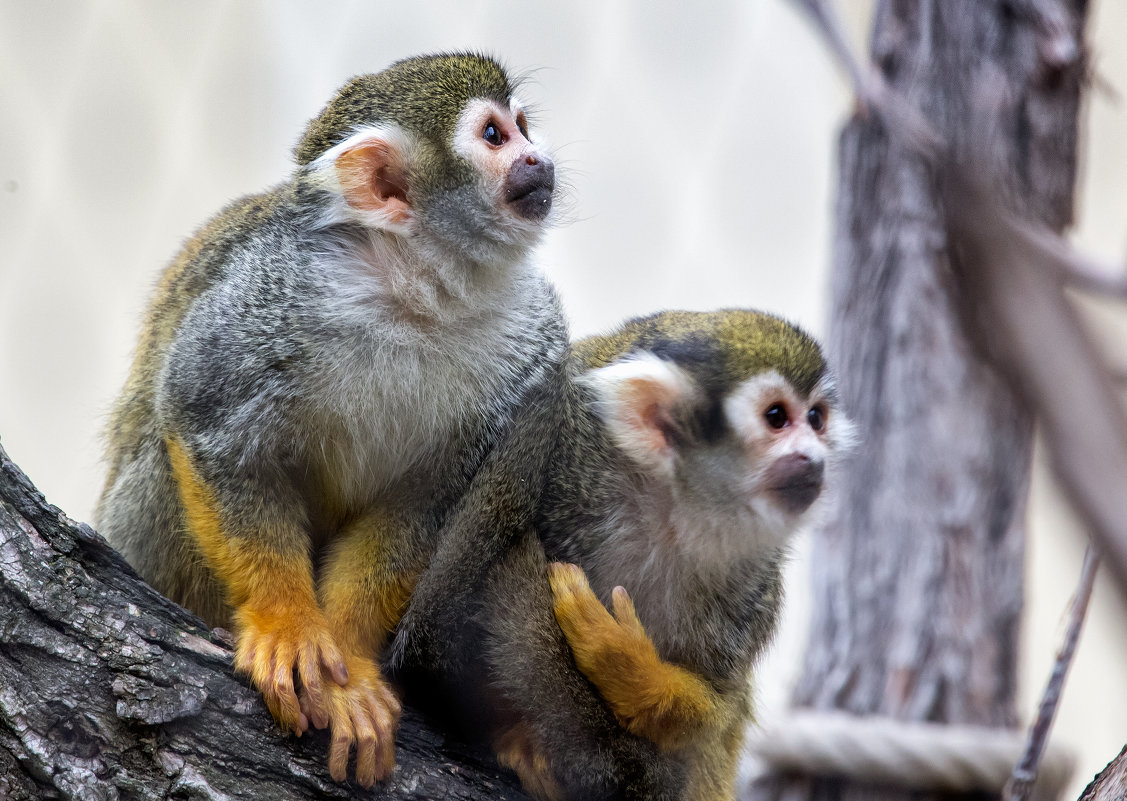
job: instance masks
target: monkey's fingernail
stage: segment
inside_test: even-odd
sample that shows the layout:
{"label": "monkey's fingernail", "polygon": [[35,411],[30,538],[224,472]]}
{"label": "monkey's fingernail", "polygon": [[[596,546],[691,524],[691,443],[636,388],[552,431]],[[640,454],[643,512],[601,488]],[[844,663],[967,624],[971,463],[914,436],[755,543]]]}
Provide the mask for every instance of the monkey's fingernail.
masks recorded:
{"label": "monkey's fingernail", "polygon": [[338,662],[331,667],[331,675],[338,685],[344,686],[348,683],[349,675],[347,668],[343,662]]}
{"label": "monkey's fingernail", "polygon": [[298,724],[296,735],[297,737],[301,737],[304,732],[308,730],[309,726],[309,721],[304,713],[299,713]]}

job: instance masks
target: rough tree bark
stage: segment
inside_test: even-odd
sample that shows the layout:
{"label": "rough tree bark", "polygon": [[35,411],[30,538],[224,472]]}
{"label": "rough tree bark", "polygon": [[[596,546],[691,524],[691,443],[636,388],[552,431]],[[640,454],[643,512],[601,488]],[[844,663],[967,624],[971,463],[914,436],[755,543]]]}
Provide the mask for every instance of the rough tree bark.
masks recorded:
{"label": "rough tree bark", "polygon": [[1127,745],[1120,753],[1104,770],[1100,772],[1086,788],[1081,795],[1079,801],[1122,801],[1127,795]]}
{"label": "rough tree bark", "polygon": [[[943,162],[980,147],[1004,154],[1007,188],[1022,212],[1058,231],[1071,222],[1082,67],[1081,32],[1086,11],[1085,0],[884,0],[877,5],[871,56],[890,88],[919,110],[944,143],[941,157],[929,161],[874,116],[853,118],[842,135],[829,347],[840,376],[845,405],[860,425],[863,442],[845,479],[830,522],[815,536],[813,620],[804,671],[794,697],[797,706],[908,720],[1010,727],[1016,724],[1015,692],[1019,613],[1022,605],[1023,515],[1031,452],[1032,418],[1028,408],[970,342],[946,235],[941,186]],[[894,799],[913,794],[815,777],[773,777],[754,788],[756,799]],[[998,82],[1011,96],[997,142],[969,142],[977,90],[986,81]]]}
{"label": "rough tree bark", "polygon": [[156,593],[88,525],[75,523],[47,502],[0,448],[0,686],[0,798],[21,801],[44,799],[259,799],[266,801],[351,798],[482,801],[527,799],[512,776],[496,766],[488,752],[467,747],[430,728],[412,711],[405,711],[397,743],[398,766],[387,784],[366,792],[354,785],[334,783],[326,773],[327,736],[322,732],[299,739],[285,736],[275,727],[258,694],[233,674],[229,645],[194,616]]}

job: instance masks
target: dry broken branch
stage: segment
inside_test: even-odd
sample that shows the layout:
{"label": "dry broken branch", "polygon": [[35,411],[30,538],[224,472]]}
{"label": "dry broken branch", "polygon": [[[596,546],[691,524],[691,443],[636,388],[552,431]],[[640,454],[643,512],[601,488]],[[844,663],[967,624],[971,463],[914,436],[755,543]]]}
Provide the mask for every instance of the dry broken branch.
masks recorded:
{"label": "dry broken branch", "polygon": [[1127,475],[1127,418],[1114,390],[1110,372],[1088,334],[1075,307],[1064,294],[1060,255],[1068,249],[1049,229],[1024,220],[1006,208],[1003,198],[991,185],[991,171],[969,161],[951,168],[947,189],[947,223],[957,257],[952,260],[962,280],[960,287],[967,320],[978,332],[971,340],[978,343],[1034,409],[1042,427],[1056,478],[1087,527],[1122,592],[1127,593],[1127,494],[1122,491],[1123,478]]}
{"label": "dry broken branch", "polygon": [[881,73],[870,64],[863,65],[849,43],[840,19],[828,0],[794,0],[797,6],[807,13],[829,48],[849,74],[859,109],[863,115],[873,113],[880,117],[889,132],[911,150],[928,160],[934,159],[943,146],[942,139],[919,111],[888,85]]}

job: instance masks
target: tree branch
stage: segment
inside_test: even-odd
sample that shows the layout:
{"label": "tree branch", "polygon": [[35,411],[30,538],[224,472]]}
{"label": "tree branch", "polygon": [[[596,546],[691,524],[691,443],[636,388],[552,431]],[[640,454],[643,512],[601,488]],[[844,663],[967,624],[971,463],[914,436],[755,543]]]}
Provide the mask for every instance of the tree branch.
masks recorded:
{"label": "tree branch", "polygon": [[1066,247],[1049,230],[1021,219],[1006,209],[1003,198],[989,185],[991,171],[971,162],[950,167],[946,215],[953,243],[961,255],[955,264],[962,277],[961,296],[978,334],[973,338],[1011,380],[1038,414],[1056,478],[1088,529],[1092,540],[1106,560],[1121,591],[1127,595],[1127,494],[1122,491],[1121,480],[1127,473],[1127,418],[1115,393],[1110,374],[1074,308],[1062,291],[1062,276],[1056,260]]}
{"label": "tree branch", "polygon": [[1127,746],[1125,746],[1117,757],[1100,772],[1086,788],[1080,797],[1079,801],[1118,801],[1127,795]]}
{"label": "tree branch", "polygon": [[1064,683],[1075,652],[1093,589],[1100,556],[1090,544],[1086,550],[1079,584],[1070,609],[1068,626],[1064,642],[1057,655],[1051,675],[1043,694],[1036,719],[1030,727],[1028,738],[1022,757],[1014,767],[1012,775],[1003,792],[1004,801],[1024,801],[1031,797],[1041,761],[1063,689]]}
{"label": "tree branch", "polygon": [[465,746],[428,727],[417,714],[406,709],[397,742],[398,766],[388,783],[368,791],[331,781],[326,769],[328,739],[324,731],[298,739],[283,735],[273,723],[258,694],[233,674],[231,653],[223,638],[144,583],[96,532],[52,507],[0,447],[0,650],[0,797],[17,801],[46,798],[239,799],[457,799],[462,801],[526,799],[510,775],[496,766],[487,750]]}

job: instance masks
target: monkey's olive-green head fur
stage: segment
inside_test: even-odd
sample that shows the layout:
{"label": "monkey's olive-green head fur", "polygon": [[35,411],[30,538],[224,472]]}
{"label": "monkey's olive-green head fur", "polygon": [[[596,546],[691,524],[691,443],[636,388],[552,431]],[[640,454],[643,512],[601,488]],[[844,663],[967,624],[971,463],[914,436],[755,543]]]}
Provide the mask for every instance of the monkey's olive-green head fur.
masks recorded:
{"label": "monkey's olive-green head fur", "polygon": [[751,310],[730,309],[710,312],[669,311],[631,320],[610,334],[588,338],[576,343],[573,354],[587,368],[602,367],[631,352],[644,350],[675,362],[706,384],[728,386],[773,369],[804,394],[812,391],[827,369],[821,349],[816,341],[797,327],[773,315]]}
{"label": "monkey's olive-green head fur", "polygon": [[396,62],[381,72],[355,77],[344,86],[315,119],[311,120],[294,153],[299,165],[309,164],[333,146],[344,140],[357,128],[366,125],[394,124],[441,149],[448,149],[455,124],[462,109],[470,98],[487,98],[508,107],[514,86],[501,66],[489,57],[473,53],[454,53],[413,57]]}

